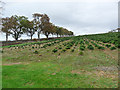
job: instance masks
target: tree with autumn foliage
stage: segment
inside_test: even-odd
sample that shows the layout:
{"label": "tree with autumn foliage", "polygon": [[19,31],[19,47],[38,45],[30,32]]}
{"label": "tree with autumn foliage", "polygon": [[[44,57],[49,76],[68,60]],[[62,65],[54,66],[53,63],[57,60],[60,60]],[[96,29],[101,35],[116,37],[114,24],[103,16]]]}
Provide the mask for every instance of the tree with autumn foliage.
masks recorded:
{"label": "tree with autumn foliage", "polygon": [[51,33],[53,25],[51,25],[53,24],[49,22],[50,18],[45,14],[44,14],[41,19],[41,24],[42,32],[48,39],[48,37]]}

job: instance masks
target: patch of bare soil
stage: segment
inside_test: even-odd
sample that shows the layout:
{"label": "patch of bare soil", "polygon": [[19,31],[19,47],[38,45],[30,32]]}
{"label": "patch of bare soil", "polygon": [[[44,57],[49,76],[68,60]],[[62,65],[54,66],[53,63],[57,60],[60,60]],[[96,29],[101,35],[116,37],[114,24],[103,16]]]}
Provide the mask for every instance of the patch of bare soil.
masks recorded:
{"label": "patch of bare soil", "polygon": [[[91,75],[95,75],[99,77],[101,77],[110,78],[116,81],[118,78],[118,73],[116,72],[118,72],[116,67],[97,67],[97,69],[93,71],[89,72],[91,71],[81,70],[72,70],[71,73],[74,74],[82,74]],[[116,73],[113,73],[114,72]]]}
{"label": "patch of bare soil", "polygon": [[[118,60],[118,50],[113,51],[109,50],[109,49],[108,47],[105,51],[104,49],[104,53],[108,55],[112,58],[116,60]],[[113,52],[115,52],[114,56],[113,53]]]}
{"label": "patch of bare soil", "polygon": [[73,74],[81,74],[81,72],[74,70],[70,72]]}
{"label": "patch of bare soil", "polygon": [[112,78],[113,79],[118,78],[118,74],[113,74],[109,72],[101,71],[95,71],[97,72],[93,72],[98,76],[101,77]]}
{"label": "patch of bare soil", "polygon": [[74,74],[82,74],[87,71],[84,70],[72,70],[71,73]]}
{"label": "patch of bare soil", "polygon": [[7,65],[5,66],[9,65],[7,66],[11,65],[14,65],[21,64],[21,62],[17,62],[19,63],[14,63],[6,64],[1,64],[3,65]]}
{"label": "patch of bare soil", "polygon": [[93,69],[99,70],[102,71],[118,71],[118,68],[115,66],[111,66],[107,67],[103,66],[98,66],[100,67],[94,67]]}

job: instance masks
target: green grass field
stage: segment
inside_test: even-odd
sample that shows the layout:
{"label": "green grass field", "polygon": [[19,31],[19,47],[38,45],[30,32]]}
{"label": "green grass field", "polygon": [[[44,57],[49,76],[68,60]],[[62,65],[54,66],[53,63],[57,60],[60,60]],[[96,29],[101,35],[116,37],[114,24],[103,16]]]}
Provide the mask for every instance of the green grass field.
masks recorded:
{"label": "green grass field", "polygon": [[[118,49],[112,50],[111,51],[108,47],[104,50],[97,49],[96,46],[94,50],[90,50],[87,48],[83,51],[83,55],[79,55],[80,50],[79,49],[80,45],[75,46],[74,51],[75,52],[71,52],[71,49],[69,49],[65,52],[61,52],[61,50],[59,50],[55,53],[52,52],[53,49],[60,46],[61,44],[65,42],[69,42],[69,40],[65,41],[61,42],[51,46],[49,46],[45,48],[39,48],[38,45],[32,45],[37,48],[34,48],[33,50],[32,46],[29,46],[28,45],[23,48],[17,48],[13,47],[9,48],[3,48],[2,57],[2,68],[3,72],[2,73],[2,87],[5,88],[117,88],[118,86],[118,68],[117,70],[118,64]],[[37,50],[37,55],[33,52]],[[41,46],[43,45],[42,43]],[[73,45],[72,48],[74,47]]]}

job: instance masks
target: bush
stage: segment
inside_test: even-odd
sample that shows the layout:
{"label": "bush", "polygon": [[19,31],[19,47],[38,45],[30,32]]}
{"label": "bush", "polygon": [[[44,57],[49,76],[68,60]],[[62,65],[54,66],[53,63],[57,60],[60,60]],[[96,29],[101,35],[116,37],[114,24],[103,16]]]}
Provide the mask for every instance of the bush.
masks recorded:
{"label": "bush", "polygon": [[80,44],[83,44],[85,42],[82,40],[80,40]]}
{"label": "bush", "polygon": [[62,52],[65,52],[66,50],[67,49],[63,49]]}
{"label": "bush", "polygon": [[58,50],[57,49],[53,49],[52,52],[56,53]]}
{"label": "bush", "polygon": [[87,48],[91,50],[94,50],[94,47],[92,45],[88,45],[88,47]]}
{"label": "bush", "polygon": [[117,48],[113,46],[114,47],[109,48],[112,50],[115,50]]}
{"label": "bush", "polygon": [[107,48],[111,47],[111,44],[107,44],[105,45]]}
{"label": "bush", "polygon": [[74,49],[72,49],[71,52],[74,52]]}
{"label": "bush", "polygon": [[51,44],[48,44],[48,46],[51,46]]}
{"label": "bush", "polygon": [[48,48],[47,52],[51,51],[49,50]]}
{"label": "bush", "polygon": [[78,44],[78,42],[76,42],[75,45],[76,47]]}
{"label": "bush", "polygon": [[87,41],[84,42],[88,45],[90,43]]}
{"label": "bush", "polygon": [[62,49],[62,47],[59,47],[59,49]]}
{"label": "bush", "polygon": [[34,51],[35,54],[39,54],[38,53],[37,49],[36,51]]}
{"label": "bush", "polygon": [[100,49],[104,50],[105,48],[101,46],[98,46],[98,49]]}
{"label": "bush", "polygon": [[3,53],[3,50],[0,50],[0,53]]}
{"label": "bush", "polygon": [[118,48],[120,48],[120,44],[116,44],[114,45]]}
{"label": "bush", "polygon": [[81,52],[79,52],[79,55],[83,55],[84,54],[81,50]]}
{"label": "bush", "polygon": [[47,44],[42,47],[42,48],[46,48],[47,46]]}
{"label": "bush", "polygon": [[84,46],[80,46],[80,50],[85,50],[85,47]]}
{"label": "bush", "polygon": [[70,49],[70,46],[67,46],[66,49]]}

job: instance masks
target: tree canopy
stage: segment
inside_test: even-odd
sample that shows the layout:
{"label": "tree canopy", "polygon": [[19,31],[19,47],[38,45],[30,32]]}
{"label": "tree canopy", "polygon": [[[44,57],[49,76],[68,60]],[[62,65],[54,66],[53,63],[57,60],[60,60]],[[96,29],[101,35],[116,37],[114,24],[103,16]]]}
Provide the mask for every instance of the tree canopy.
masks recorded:
{"label": "tree canopy", "polygon": [[44,34],[46,37],[47,39],[51,33],[51,35],[57,35],[58,38],[58,36],[62,37],[73,36],[74,34],[73,32],[68,30],[65,28],[57,26],[50,22],[50,19],[48,15],[47,14],[43,14],[35,13],[33,15],[33,20],[30,21],[27,17],[23,16],[19,16],[15,15],[10,17],[2,18],[2,30],[0,30],[4,33],[6,33],[6,41],[8,40],[8,36],[11,35],[12,35],[12,37],[16,40],[18,40],[21,36],[22,34],[26,34],[26,35],[31,37],[31,40],[33,36],[37,31],[38,39],[40,39],[40,34]]}

